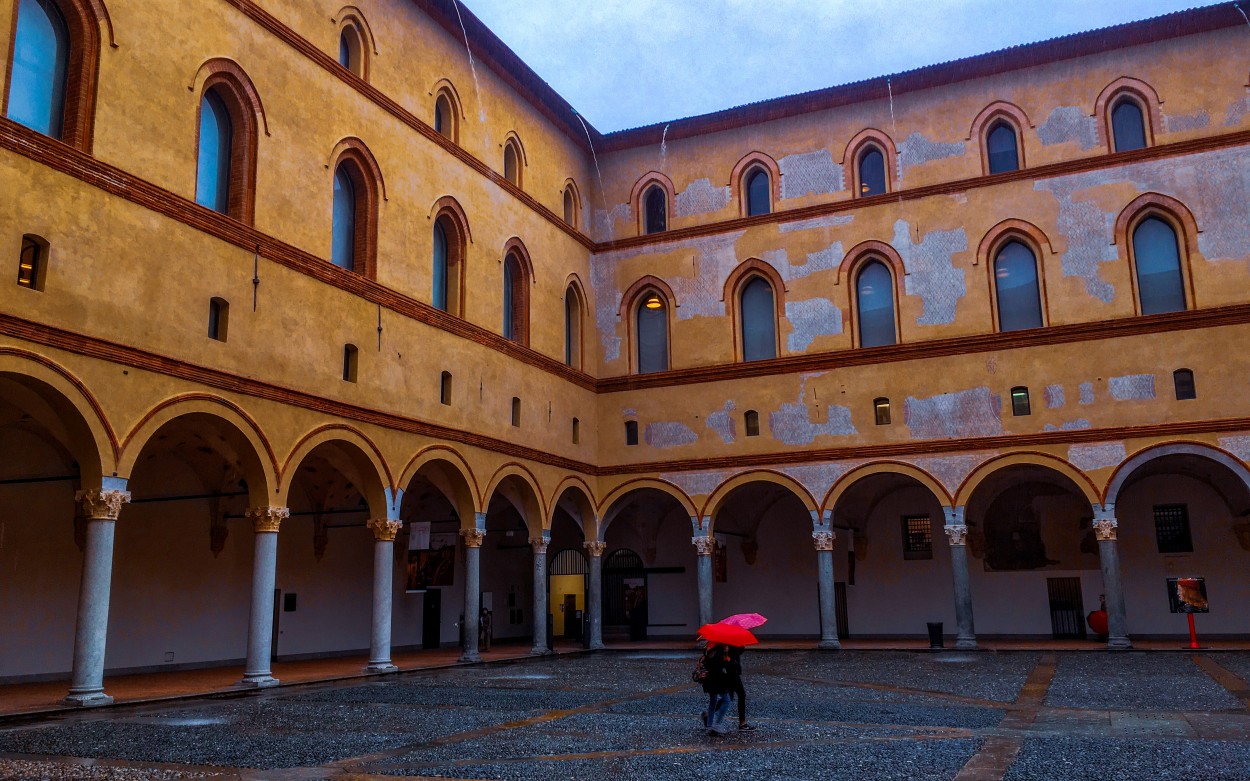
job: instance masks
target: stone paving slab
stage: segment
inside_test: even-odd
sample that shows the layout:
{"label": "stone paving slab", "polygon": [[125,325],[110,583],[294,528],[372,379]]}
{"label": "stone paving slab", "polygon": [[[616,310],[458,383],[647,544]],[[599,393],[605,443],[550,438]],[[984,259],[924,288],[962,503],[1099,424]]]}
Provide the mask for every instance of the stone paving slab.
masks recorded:
{"label": "stone paving slab", "polygon": [[989,652],[842,652],[835,654],[771,653],[758,659],[744,656],[744,666],[783,675],[811,677],[831,681],[883,684],[1004,702],[1013,701],[1040,657],[1037,653],[1002,654]]}
{"label": "stone paving slab", "polygon": [[1250,777],[1250,743],[1223,741],[1104,739],[1067,737],[1027,739],[1005,777],[1005,781],[1145,781],[1244,781]]}
{"label": "stone paving slab", "polygon": [[1155,654],[1129,652],[1117,654],[1074,654],[1062,656],[1045,702],[1047,706],[1108,710],[1224,710],[1241,708],[1241,703],[1217,683],[1201,671],[1188,654]]}

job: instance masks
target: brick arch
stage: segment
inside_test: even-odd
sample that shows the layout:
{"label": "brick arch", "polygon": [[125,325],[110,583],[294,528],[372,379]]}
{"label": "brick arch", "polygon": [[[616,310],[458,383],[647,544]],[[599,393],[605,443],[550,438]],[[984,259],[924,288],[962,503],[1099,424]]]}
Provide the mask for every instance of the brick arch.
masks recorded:
{"label": "brick arch", "polygon": [[570,177],[565,180],[565,184],[561,190],[561,215],[563,218],[563,202],[565,194],[571,192],[572,196],[573,208],[571,227],[581,230],[582,215],[584,207],[584,202],[579,188],[575,180]]}
{"label": "brick arch", "polygon": [[377,279],[377,240],[380,204],[387,199],[384,177],[375,158],[363,141],[353,136],[339,142],[333,150],[329,167],[332,181],[340,166],[344,166],[352,180],[356,193],[356,208],[353,271],[370,279]]}
{"label": "brick arch", "polygon": [[1160,107],[1162,102],[1154,88],[1146,82],[1136,78],[1124,76],[1111,82],[1102,89],[1095,102],[1094,117],[1098,120],[1097,124],[1100,140],[1109,151],[1112,145],[1111,118],[1110,105],[1121,96],[1127,94],[1136,99],[1143,111],[1147,146],[1153,146],[1156,142],[1154,136],[1164,128],[1162,112]]}
{"label": "brick arch", "polygon": [[672,369],[671,350],[673,326],[677,303],[672,289],[661,279],[652,275],[647,275],[635,281],[623,294],[617,315],[625,321],[627,329],[628,360],[631,372],[636,370],[638,366],[637,327],[637,304],[640,297],[647,291],[653,289],[666,300],[666,309],[667,349],[669,353],[668,369]]}
{"label": "brick arch", "polygon": [[[844,149],[842,164],[844,170],[844,181],[848,182],[853,198],[861,197],[858,187],[859,183],[858,159],[863,148],[870,144],[877,146],[884,153],[887,192],[894,192],[899,186],[898,152],[892,138],[884,132],[876,128],[867,128],[854,135]],[[845,175],[848,166],[850,176]]]}
{"label": "brick arch", "polygon": [[504,481],[511,479],[524,488],[519,498],[520,506],[504,493],[505,498],[521,513],[531,536],[538,537],[547,525],[548,513],[538,479],[528,468],[517,462],[510,462],[501,466],[490,479],[480,501],[483,512],[487,512],[492,498],[501,488]]}
{"label": "brick arch", "polygon": [[639,490],[653,489],[673,497],[693,520],[699,517],[694,504],[686,492],[671,482],[655,478],[637,478],[618,485],[605,495],[596,509],[597,516],[600,520],[597,531],[598,541],[603,541],[607,530],[615,516],[610,514],[615,504],[629,494]]}
{"label": "brick arch", "polygon": [[727,498],[737,489],[752,483],[768,483],[779,486],[787,490],[800,500],[809,513],[816,514],[818,510],[817,502],[811,494],[800,482],[786,474],[772,470],[762,469],[737,474],[725,480],[713,490],[704,504],[699,517],[708,525],[709,535],[714,527],[716,515],[722,507]]}
{"label": "brick arch", "polygon": [[890,271],[894,288],[893,296],[896,344],[903,342],[903,333],[901,308],[906,270],[900,255],[890,244],[874,240],[869,240],[860,243],[844,256],[834,282],[839,285],[844,275],[848,281],[846,288],[847,302],[847,310],[850,314],[850,325],[852,344],[856,347],[860,347],[859,312],[859,304],[854,279],[863,265],[872,260],[879,260],[884,262]]}
{"label": "brick arch", "polygon": [[757,258],[752,258],[741,263],[728,275],[723,289],[722,300],[730,313],[736,362],[742,360],[742,320],[740,300],[741,289],[754,277],[760,277],[766,280],[773,289],[774,299],[773,315],[774,319],[775,351],[778,357],[782,355],[781,327],[784,321],[786,287],[783,279],[778,271],[771,265]]}
{"label": "brick arch", "polygon": [[1250,492],[1250,470],[1239,458],[1224,450],[1202,442],[1190,441],[1181,441],[1156,444],[1138,451],[1115,468],[1101,494],[1104,506],[1114,506],[1126,482],[1138,468],[1151,461],[1171,455],[1189,455],[1203,458],[1223,466],[1236,475]]}
{"label": "brick arch", "polygon": [[[347,26],[354,26],[359,33],[363,44],[368,51],[361,51],[362,58],[360,78],[365,81],[369,81],[372,57],[379,56],[375,36],[364,14],[357,6],[349,5],[340,9],[330,20],[336,24],[335,46],[337,51],[339,37]],[[336,63],[339,58],[335,57]]]}
{"label": "brick arch", "polygon": [[459,144],[459,136],[461,124],[466,118],[462,101],[454,84],[448,78],[440,78],[435,84],[429,94],[435,99],[431,105],[430,127],[435,128],[435,120],[434,115],[439,98],[445,98],[451,108],[451,131],[448,140],[454,144]]}
{"label": "brick arch", "polygon": [[1133,249],[1131,233],[1141,221],[1151,217],[1159,217],[1170,224],[1176,235],[1181,256],[1180,265],[1187,302],[1187,309],[1197,308],[1196,293],[1193,280],[1192,265],[1193,258],[1199,254],[1197,239],[1199,228],[1192,213],[1180,200],[1155,192],[1149,192],[1138,196],[1121,211],[1116,220],[1113,235],[1113,243],[1117,246],[1119,258],[1129,266],[1135,311],[1140,315],[1140,298],[1138,293],[1135,255]]}
{"label": "brick arch", "polygon": [[981,240],[974,258],[974,265],[982,265],[985,269],[990,302],[992,306],[993,326],[996,331],[1001,330],[998,315],[997,289],[994,266],[997,254],[1010,241],[1018,241],[1031,250],[1035,259],[1043,326],[1049,323],[1045,258],[1056,254],[1045,232],[1030,222],[1013,218],[1002,221],[990,229]]}
{"label": "brick arch", "polygon": [[1093,506],[1100,503],[1100,495],[1093,481],[1082,471],[1063,459],[1047,453],[1037,452],[1021,452],[1002,455],[992,458],[975,468],[963,481],[956,491],[954,498],[954,506],[965,508],[981,483],[990,476],[1004,469],[1024,465],[1044,468],[1069,479]]}
{"label": "brick arch", "polygon": [[453,447],[444,445],[432,445],[422,449],[410,459],[401,472],[398,488],[406,493],[415,477],[424,471],[434,471],[445,485],[441,486],[433,480],[434,485],[455,507],[463,525],[467,519],[476,519],[476,514],[483,511],[479,499],[479,490],[475,475],[466,458]]}
{"label": "brick arch", "polygon": [[512,237],[505,243],[500,257],[504,273],[507,274],[507,262],[509,257],[516,258],[520,269],[519,280],[513,291],[513,325],[515,341],[523,345],[529,345],[531,288],[535,283],[534,268],[526,246],[519,237]]}
{"label": "brick arch", "polygon": [[449,314],[462,317],[466,311],[468,246],[472,243],[472,236],[467,216],[463,208],[455,198],[449,195],[437,199],[429,212],[430,227],[428,235],[431,241],[429,257],[432,269],[433,253],[433,230],[435,225],[442,223],[447,242],[449,292],[447,308]]}
{"label": "brick arch", "polygon": [[987,141],[987,134],[993,124],[1000,119],[1006,122],[1014,129],[1017,143],[1018,166],[1020,170],[1027,167],[1024,138],[1024,129],[1034,127],[1023,110],[1011,102],[999,100],[987,105],[973,121],[969,132],[968,141],[975,140],[979,148],[983,174],[990,175]]}
{"label": "brick arch", "polygon": [[758,168],[764,170],[770,178],[770,187],[771,211],[775,212],[780,201],[780,186],[781,174],[778,164],[771,156],[759,151],[753,151],[742,158],[736,163],[732,171],[729,183],[732,192],[736,193],[740,212],[740,216],[747,216],[747,197],[745,177],[751,171]]}
{"label": "brick arch", "polygon": [[574,519],[583,533],[584,538],[588,540],[596,540],[597,524],[596,504],[593,491],[586,481],[574,474],[563,479],[552,494],[548,502],[549,512],[544,529],[550,530],[553,526],[555,511],[561,499],[566,495],[571,495],[582,516]]}
{"label": "brick arch", "polygon": [[177,419],[191,415],[211,417],[224,426],[229,440],[241,457],[241,464],[248,487],[249,501],[252,506],[265,506],[271,503],[278,486],[278,469],[277,458],[271,444],[256,420],[238,405],[226,399],[205,393],[186,393],[165,400],[144,414],[122,440],[122,454],[116,467],[119,474],[130,477],[143,450],[165,425]]}
{"label": "brick arch", "polygon": [[589,302],[579,276],[574,272],[567,275],[564,287],[564,302],[571,293],[576,298],[576,307],[577,321],[575,330],[577,338],[573,369],[585,371],[585,354],[588,334],[587,327],[589,323],[593,326],[590,309]]}
{"label": "brick arch", "polygon": [[199,85],[195,127],[197,152],[199,148],[200,115],[202,111],[204,95],[212,89],[224,100],[232,125],[232,141],[230,165],[231,177],[229,184],[228,215],[246,224],[254,224],[256,175],[259,135],[262,127],[266,136],[270,135],[265,110],[255,86],[244,70],[235,61],[225,58],[214,58],[201,65],[188,89],[195,92],[195,85]]}
{"label": "brick arch", "polygon": [[359,429],[343,424],[327,424],[315,428],[304,435],[295,445],[282,463],[280,470],[276,504],[289,505],[290,491],[299,466],[312,451],[322,444],[332,443],[341,448],[350,460],[363,484],[357,485],[367,502],[373,518],[394,517],[398,510],[394,505],[395,492],[390,468],[377,445]]}
{"label": "brick arch", "polygon": [[637,180],[631,192],[630,199],[630,204],[636,219],[636,226],[638,235],[645,235],[645,206],[643,199],[646,192],[652,184],[657,184],[664,190],[666,199],[666,230],[672,230],[676,192],[672,180],[664,174],[654,170],[645,174]]}
{"label": "brick arch", "polygon": [[894,474],[909,478],[927,489],[942,506],[951,506],[952,500],[949,493],[939,480],[926,471],[914,465],[899,461],[876,461],[859,466],[842,475],[831,487],[820,504],[822,515],[834,513],[838,502],[847,491],[864,478],[880,474]]}

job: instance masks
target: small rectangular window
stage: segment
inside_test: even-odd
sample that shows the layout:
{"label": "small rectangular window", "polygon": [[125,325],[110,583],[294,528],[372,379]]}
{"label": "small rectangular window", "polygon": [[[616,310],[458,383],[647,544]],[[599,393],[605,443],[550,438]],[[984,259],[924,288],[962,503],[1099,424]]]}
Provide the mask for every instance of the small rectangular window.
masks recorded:
{"label": "small rectangular window", "polygon": [[626,421],[625,425],[626,437],[626,446],[634,446],[638,444],[638,425],[636,421]]}
{"label": "small rectangular window", "polygon": [[1028,387],[1012,387],[1011,394],[1012,412],[1014,416],[1027,416],[1031,414],[1031,408]]}
{"label": "small rectangular window", "polygon": [[759,436],[759,419],[758,412],[753,410],[749,410],[744,414],[745,434],[749,437]]}
{"label": "small rectangular window", "polygon": [[514,427],[520,427],[521,409],[521,403],[519,397],[513,397],[511,404],[511,425]]}
{"label": "small rectangular window", "polygon": [[929,515],[908,515],[902,517],[903,552],[905,560],[917,560],[932,559],[932,522]]}
{"label": "small rectangular window", "polygon": [[440,382],[440,403],[444,405],[451,405],[452,383],[452,373],[445,371],[441,373]]}
{"label": "small rectangular window", "polygon": [[1189,400],[1196,399],[1196,388],[1193,371],[1186,369],[1181,369],[1174,372],[1175,399],[1180,400]]}
{"label": "small rectangular window", "polygon": [[35,236],[23,236],[19,259],[18,278],[17,282],[19,286],[35,290],[43,290],[42,277],[46,245]]}
{"label": "small rectangular window", "polygon": [[576,445],[580,443],[580,422],[578,418],[572,418],[572,443]]}
{"label": "small rectangular window", "polygon": [[357,382],[358,365],[358,352],[357,347],[351,344],[344,345],[343,358],[343,373],[342,377],[344,381],[353,382]]}
{"label": "small rectangular window", "polygon": [[883,398],[874,399],[874,413],[876,425],[889,425],[891,422],[890,402],[888,398]]}
{"label": "small rectangular window", "polygon": [[1158,549],[1159,553],[1192,553],[1193,549],[1187,505],[1183,504],[1170,504],[1168,505],[1155,505],[1153,509]]}
{"label": "small rectangular window", "polygon": [[229,304],[222,298],[211,298],[208,321],[208,334],[209,338],[223,342],[227,340]]}

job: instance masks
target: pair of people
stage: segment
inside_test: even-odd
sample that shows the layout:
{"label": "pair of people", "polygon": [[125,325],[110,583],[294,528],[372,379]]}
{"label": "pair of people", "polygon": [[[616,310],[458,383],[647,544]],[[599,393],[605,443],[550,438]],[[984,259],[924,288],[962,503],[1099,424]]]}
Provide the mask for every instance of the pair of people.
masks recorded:
{"label": "pair of people", "polygon": [[703,691],[709,695],[708,710],[702,715],[709,735],[724,736],[729,730],[726,720],[732,701],[736,698],[738,706],[738,730],[751,731],[756,728],[746,721],[746,695],[742,680],[741,656],[744,648],[711,643],[705,652],[702,665],[707,672],[703,682]]}

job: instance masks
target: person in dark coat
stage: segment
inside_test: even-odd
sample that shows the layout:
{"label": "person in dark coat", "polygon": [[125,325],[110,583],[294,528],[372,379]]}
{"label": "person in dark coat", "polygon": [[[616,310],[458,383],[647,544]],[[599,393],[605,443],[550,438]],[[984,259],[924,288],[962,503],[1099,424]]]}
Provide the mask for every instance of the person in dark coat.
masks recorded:
{"label": "person in dark coat", "polygon": [[738,708],[738,730],[743,731],[755,731],[755,726],[748,723],[746,719],[746,695],[742,679],[742,672],[741,657],[744,649],[740,647],[729,647],[728,651],[729,659],[729,674],[730,698],[736,697]]}
{"label": "person in dark coat", "polygon": [[704,653],[703,666],[707,673],[702,685],[704,692],[709,695],[708,708],[704,715],[704,723],[710,736],[723,736],[729,731],[724,722],[731,702],[731,694],[735,688],[734,678],[729,646],[711,643]]}

